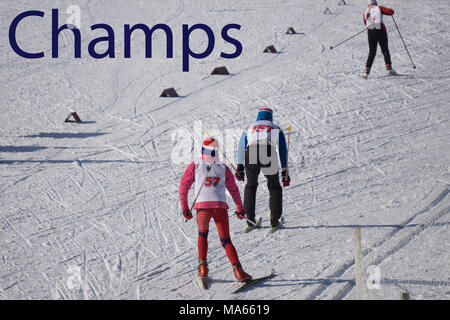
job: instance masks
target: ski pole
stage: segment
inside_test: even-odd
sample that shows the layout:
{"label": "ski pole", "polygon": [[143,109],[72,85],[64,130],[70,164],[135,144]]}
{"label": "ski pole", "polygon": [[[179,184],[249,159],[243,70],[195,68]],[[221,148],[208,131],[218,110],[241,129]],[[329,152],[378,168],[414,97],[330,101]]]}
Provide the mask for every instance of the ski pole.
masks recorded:
{"label": "ski pole", "polygon": [[[221,153],[222,153],[224,158],[232,168],[236,173],[237,171],[237,170],[235,166],[230,162],[225,153],[220,147],[220,145],[218,148]],[[207,134],[209,138],[212,138],[210,134],[209,130],[206,130],[206,134]]]}
{"label": "ski pole", "polygon": [[288,158],[289,151],[290,139],[290,135],[292,128],[290,125],[288,128],[288,139],[286,155],[286,171],[288,176],[289,171],[288,166],[288,161],[289,163]]}
{"label": "ski pole", "polygon": [[401,33],[397,24],[394,18],[394,16],[391,16],[395,25],[397,29],[401,39],[403,43],[409,57],[409,58],[411,61],[413,68],[414,70],[416,67],[416,66],[413,61],[410,54],[408,49],[405,43]]}
{"label": "ski pole", "polygon": [[366,28],[364,28],[364,29],[348,38],[344,40],[333,46],[330,46],[330,50],[331,50],[350,40],[360,34],[366,30]]}

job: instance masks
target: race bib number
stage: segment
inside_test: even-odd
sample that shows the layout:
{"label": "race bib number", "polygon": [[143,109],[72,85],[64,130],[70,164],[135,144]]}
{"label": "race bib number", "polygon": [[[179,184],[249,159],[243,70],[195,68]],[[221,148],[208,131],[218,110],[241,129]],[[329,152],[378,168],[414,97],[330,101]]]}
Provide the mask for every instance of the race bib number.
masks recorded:
{"label": "race bib number", "polygon": [[208,187],[212,187],[210,186],[216,187],[220,180],[220,178],[218,177],[206,177],[205,186]]}
{"label": "race bib number", "polygon": [[252,133],[266,133],[266,134],[270,133],[273,128],[271,127],[273,126],[260,124],[259,125],[255,125],[252,130]]}

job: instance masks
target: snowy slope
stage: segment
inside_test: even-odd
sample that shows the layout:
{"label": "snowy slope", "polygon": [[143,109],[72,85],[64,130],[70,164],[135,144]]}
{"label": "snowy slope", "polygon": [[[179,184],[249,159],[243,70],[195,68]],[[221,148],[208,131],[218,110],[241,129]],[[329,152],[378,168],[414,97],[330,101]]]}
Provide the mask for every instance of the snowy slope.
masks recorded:
{"label": "snowy slope", "polygon": [[[0,69],[0,299],[355,299],[353,228],[362,227],[363,267],[375,266],[380,273],[378,289],[364,289],[366,299],[396,299],[406,290],[415,299],[450,299],[450,228],[449,224],[450,144],[450,65],[449,2],[445,0],[387,0],[382,3],[396,10],[396,19],[417,67],[414,71],[391,18],[386,18],[394,69],[410,77],[383,78],[384,63],[379,52],[369,80],[360,79],[368,51],[365,33],[331,51],[329,47],[361,30],[366,0],[350,0],[346,6],[337,6],[338,0],[279,0],[217,1],[108,0],[80,1],[84,50],[89,40],[98,35],[88,30],[95,23],[108,23],[116,29],[117,59],[95,60],[84,54],[82,59],[73,59],[73,42],[69,36],[60,39],[60,59],[23,60],[12,52],[6,35],[11,22],[18,13],[35,8],[46,12],[46,19],[36,25],[24,22],[19,32],[29,51],[50,50],[51,8],[60,8],[61,21],[71,1],[2,1],[0,5]],[[285,229],[269,236],[265,229],[243,234],[244,223],[230,214],[231,236],[245,270],[257,277],[275,269],[279,276],[258,287],[236,295],[229,294],[235,286],[234,276],[212,223],[209,238],[209,262],[212,288],[205,292],[194,282],[197,265],[197,229],[194,221],[183,222],[178,201],[178,184],[186,166],[173,155],[174,147],[201,141],[201,135],[207,128],[219,136],[233,158],[241,130],[254,119],[259,106],[274,107],[275,121],[284,129],[292,125],[290,160],[291,187],[284,189]],[[204,23],[212,27],[218,37],[224,24],[239,23],[243,29],[233,33],[244,45],[244,53],[234,61],[219,58],[220,52],[232,49],[219,39],[213,54],[205,60],[191,60],[191,72],[181,73],[181,24]],[[125,23],[168,24],[174,32],[174,59],[165,59],[164,36],[154,36],[154,59],[144,59],[142,40],[133,42],[133,59],[123,59],[122,27]],[[257,213],[268,226],[268,191],[262,176],[257,201]],[[75,110],[86,123],[66,125],[63,121],[70,111]],[[162,89],[174,86],[182,98],[159,98]],[[208,76],[214,67],[226,65],[232,76]],[[193,48],[205,48],[201,32],[191,38]],[[271,43],[281,52],[277,54],[261,53]],[[288,26],[294,27],[301,34],[285,35]],[[327,6],[333,14],[322,14]]]}

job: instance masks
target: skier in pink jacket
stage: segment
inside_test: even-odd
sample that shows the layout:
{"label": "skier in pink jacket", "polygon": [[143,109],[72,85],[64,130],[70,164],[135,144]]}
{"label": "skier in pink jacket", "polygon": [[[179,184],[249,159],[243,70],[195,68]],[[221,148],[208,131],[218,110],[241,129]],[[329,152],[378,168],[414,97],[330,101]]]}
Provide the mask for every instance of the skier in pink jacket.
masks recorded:
{"label": "skier in pink jacket", "polygon": [[179,188],[179,196],[184,217],[189,221],[193,216],[188,204],[188,193],[193,183],[196,197],[193,209],[197,210],[198,240],[199,278],[207,278],[208,274],[207,259],[209,223],[211,219],[214,219],[222,245],[226,252],[228,258],[233,266],[234,273],[238,281],[243,282],[249,281],[253,278],[243,270],[235,248],[230,238],[228,214],[228,206],[226,200],[226,189],[231,194],[236,206],[236,214],[239,219],[244,219],[245,215],[239,190],[235,182],[234,176],[230,169],[223,163],[219,161],[218,153],[219,149],[218,141],[213,138],[207,138],[203,143],[201,160],[196,161],[189,164],[181,180]]}

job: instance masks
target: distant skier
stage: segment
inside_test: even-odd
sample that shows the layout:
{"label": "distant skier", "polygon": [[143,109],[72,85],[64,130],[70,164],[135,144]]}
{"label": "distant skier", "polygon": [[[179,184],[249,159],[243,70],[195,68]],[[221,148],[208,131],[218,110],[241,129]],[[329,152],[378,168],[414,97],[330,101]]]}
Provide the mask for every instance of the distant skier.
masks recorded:
{"label": "distant skier", "polygon": [[219,145],[217,140],[213,138],[207,138],[203,143],[201,160],[191,163],[185,171],[180,183],[179,190],[179,196],[184,217],[189,221],[193,216],[188,204],[188,192],[194,182],[196,199],[194,207],[197,211],[198,239],[199,277],[205,279],[208,275],[207,255],[209,224],[212,217],[217,227],[221,243],[233,267],[234,273],[239,282],[249,281],[253,278],[244,271],[240,263],[235,247],[231,241],[229,229],[229,222],[227,210],[229,208],[226,201],[226,189],[229,191],[236,205],[236,214],[239,219],[243,219],[245,215],[240,194],[232,172],[225,164],[219,161],[218,152]]}
{"label": "distant skier", "polygon": [[255,209],[256,195],[258,184],[258,178],[261,171],[266,176],[269,192],[270,219],[272,227],[278,227],[282,213],[282,189],[280,184],[277,154],[277,147],[282,170],[282,181],[283,187],[289,186],[290,182],[290,178],[286,169],[287,165],[287,152],[285,136],[283,132],[277,125],[273,123],[273,110],[269,108],[260,108],[258,111],[257,120],[251,123],[248,128],[241,136],[238,148],[238,156],[236,177],[239,181],[243,181],[247,175],[247,182],[244,192],[244,207],[247,219],[247,224],[250,227],[256,223],[255,216]]}
{"label": "distant skier", "polygon": [[392,66],[391,58],[388,45],[388,38],[386,26],[383,22],[383,15],[394,15],[394,11],[395,10],[378,5],[376,0],[370,0],[368,7],[365,12],[363,18],[364,23],[367,27],[368,31],[369,55],[366,64],[365,71],[362,76],[363,78],[367,78],[369,74],[377,52],[377,46],[380,45],[383,55],[388,75],[392,75],[396,74]]}

